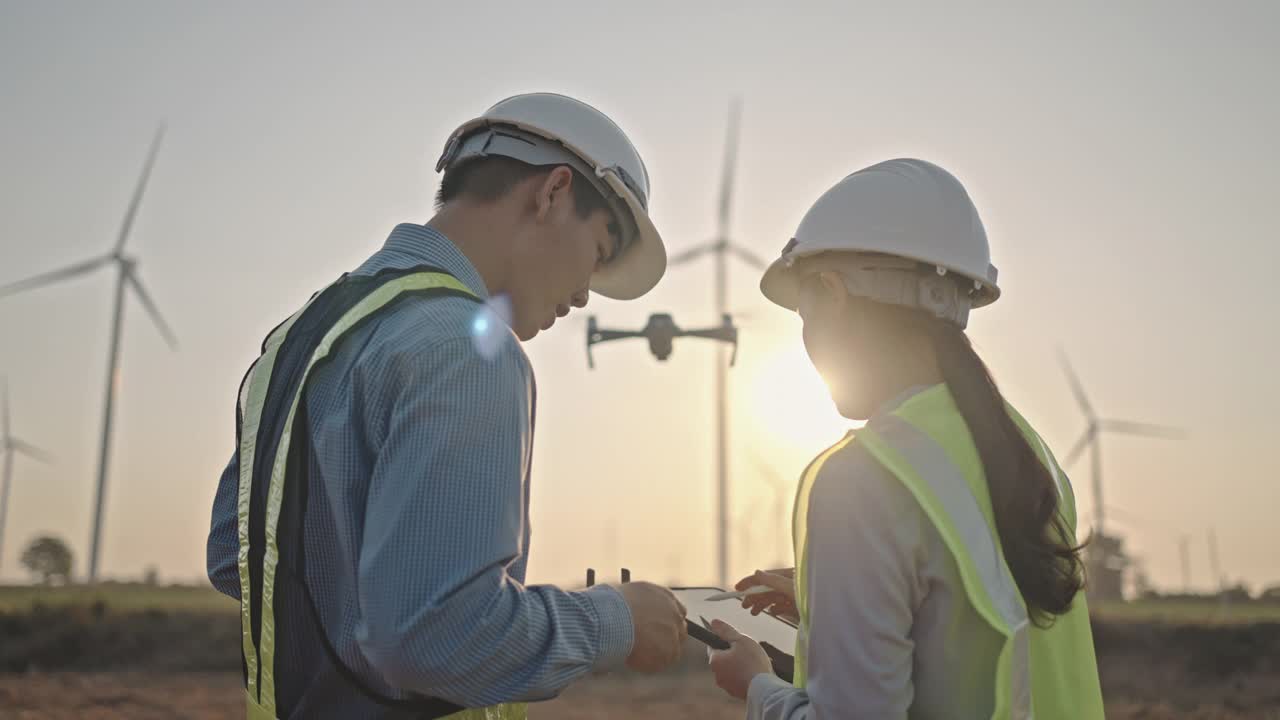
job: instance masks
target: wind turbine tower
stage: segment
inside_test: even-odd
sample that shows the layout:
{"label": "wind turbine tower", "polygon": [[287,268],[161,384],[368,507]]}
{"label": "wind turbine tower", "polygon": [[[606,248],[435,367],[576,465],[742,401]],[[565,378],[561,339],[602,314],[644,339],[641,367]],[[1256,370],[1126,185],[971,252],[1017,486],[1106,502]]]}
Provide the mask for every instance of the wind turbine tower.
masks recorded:
{"label": "wind turbine tower", "polygon": [[[731,105],[718,206],[718,221],[715,239],[673,256],[668,263],[673,267],[686,264],[710,253],[713,261],[713,300],[717,319],[728,315],[728,256],[732,255],[753,268],[763,271],[767,263],[730,239],[730,220],[733,184],[737,158],[741,101],[736,99]],[[721,587],[727,587],[729,580],[729,538],[728,433],[727,361],[722,347],[715,350],[713,400],[716,411],[716,450],[715,455],[717,500],[716,505],[717,527],[717,578]]]}

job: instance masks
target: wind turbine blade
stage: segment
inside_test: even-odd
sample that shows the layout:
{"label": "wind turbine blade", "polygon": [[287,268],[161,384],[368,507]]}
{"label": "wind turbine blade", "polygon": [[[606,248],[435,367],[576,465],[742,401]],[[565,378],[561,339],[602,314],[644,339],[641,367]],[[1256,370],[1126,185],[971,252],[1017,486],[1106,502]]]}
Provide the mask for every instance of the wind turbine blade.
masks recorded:
{"label": "wind turbine blade", "polygon": [[157,131],[151,146],[141,175],[121,226],[117,241],[113,252],[117,254],[121,252],[127,240],[143,196],[162,140],[166,129],[162,124]]}
{"label": "wind turbine blade", "polygon": [[1100,429],[1109,432],[1154,438],[1171,439],[1181,439],[1185,437],[1185,432],[1179,429],[1165,426],[1116,420],[1103,420],[1100,424]]}
{"label": "wind turbine blade", "polygon": [[1062,468],[1069,468],[1087,448],[1091,441],[1093,436],[1092,429],[1087,429],[1065,458],[1062,464]]}
{"label": "wind turbine blade", "polygon": [[8,284],[0,286],[0,297],[13,294],[84,274],[103,266],[111,261],[111,256],[105,256],[78,263],[61,269],[48,272]]}
{"label": "wind turbine blade", "polygon": [[1064,350],[1060,349],[1058,351],[1060,362],[1067,376],[1074,396],[1087,417],[1092,421],[1095,417],[1095,413],[1085,393],[1081,384],[1068,359]]}
{"label": "wind turbine blade", "polygon": [[10,446],[13,450],[45,464],[51,464],[53,459],[51,455],[37,447],[23,441],[16,439],[10,439]]}
{"label": "wind turbine blade", "polygon": [[710,251],[716,246],[712,243],[699,246],[689,250],[684,251],[673,256],[668,261],[668,266],[674,266],[684,264],[696,259]]}
{"label": "wind turbine blade", "polygon": [[758,270],[763,270],[767,267],[767,263],[755,254],[737,245],[730,245],[729,250],[745,263]]}
{"label": "wind turbine blade", "polygon": [[0,446],[7,442],[10,437],[10,427],[9,398],[7,377],[5,378],[0,378],[0,406],[0,432]]}
{"label": "wind turbine blade", "polygon": [[140,301],[151,316],[157,327],[172,349],[177,349],[177,339],[159,312],[157,307],[135,274],[134,270],[131,268],[127,271],[126,276],[131,286],[137,294]]}
{"label": "wind turbine blade", "polygon": [[741,99],[735,98],[731,104],[726,139],[725,154],[719,202],[718,225],[718,239],[722,240],[727,239],[728,235],[733,186],[738,148],[738,132],[741,109]]}

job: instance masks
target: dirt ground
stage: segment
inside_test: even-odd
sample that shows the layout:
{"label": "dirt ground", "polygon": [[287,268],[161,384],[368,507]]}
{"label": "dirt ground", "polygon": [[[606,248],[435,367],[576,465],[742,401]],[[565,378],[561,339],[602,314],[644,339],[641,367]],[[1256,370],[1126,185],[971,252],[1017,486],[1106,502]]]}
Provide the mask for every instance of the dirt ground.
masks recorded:
{"label": "dirt ground", "polygon": [[207,720],[244,717],[243,692],[239,673],[86,673],[60,672],[56,673],[0,674],[0,718],[18,720],[54,719],[112,720],[128,718],[134,720]]}
{"label": "dirt ground", "polygon": [[[238,670],[239,626],[235,613],[201,611],[125,610],[79,607],[36,607],[20,611],[0,611],[0,719],[70,718],[193,719],[244,717]],[[1108,718],[1254,718],[1280,720],[1280,622],[1218,626],[1096,620],[1093,627]],[[716,689],[705,667],[701,647],[694,644],[687,653],[689,662],[676,672],[652,677],[621,674],[592,677],[568,689],[560,699],[532,707],[532,720],[737,719],[744,717],[743,706]]]}
{"label": "dirt ground", "polygon": [[[0,674],[0,720],[24,720],[76,718],[87,720],[207,720],[244,717],[239,674],[235,673],[34,673],[30,674]],[[677,720],[690,717],[702,720],[741,720],[744,716],[743,706],[716,689],[707,673],[653,677],[595,677],[569,689],[560,699],[531,707],[530,720]],[[1248,699],[1237,702],[1214,698],[1205,702],[1121,701],[1108,703],[1107,718],[1157,720],[1168,718],[1206,720],[1256,718],[1262,720],[1280,720],[1280,704],[1254,705]]]}

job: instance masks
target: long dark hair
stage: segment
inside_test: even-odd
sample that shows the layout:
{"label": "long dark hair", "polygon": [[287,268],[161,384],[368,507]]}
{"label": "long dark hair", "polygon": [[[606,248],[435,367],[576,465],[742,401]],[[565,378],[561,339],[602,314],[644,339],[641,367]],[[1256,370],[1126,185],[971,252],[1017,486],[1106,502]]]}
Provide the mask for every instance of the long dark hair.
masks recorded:
{"label": "long dark hair", "polygon": [[1053,617],[1068,612],[1074,598],[1084,585],[1082,545],[1076,544],[1059,510],[1059,497],[1055,481],[1008,412],[1004,398],[982,359],[977,355],[967,335],[957,326],[917,311],[935,351],[940,370],[973,439],[984,468],[1004,556],[1034,622],[1042,627],[1052,622]]}

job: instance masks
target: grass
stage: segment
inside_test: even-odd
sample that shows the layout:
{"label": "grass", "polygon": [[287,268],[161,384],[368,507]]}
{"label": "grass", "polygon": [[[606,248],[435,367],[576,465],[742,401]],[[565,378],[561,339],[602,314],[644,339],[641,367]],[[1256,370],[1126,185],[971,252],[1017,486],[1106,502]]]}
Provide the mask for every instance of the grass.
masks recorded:
{"label": "grass", "polygon": [[[48,607],[90,606],[100,601],[110,610],[140,610],[155,609],[224,612],[233,613],[238,611],[238,603],[207,586],[150,586],[139,584],[110,583],[97,586],[76,585],[59,587],[23,586],[0,586],[0,611],[25,611],[38,603]],[[1103,620],[1117,622],[1160,622],[1174,624],[1242,624],[1262,622],[1280,622],[1280,603],[1238,602],[1222,604],[1211,599],[1165,599],[1106,604],[1090,607],[1093,615]]]}
{"label": "grass", "polygon": [[1090,607],[1092,615],[1103,620],[1119,622],[1159,622],[1171,624],[1213,625],[1222,624],[1246,624],[1266,622],[1280,623],[1280,603],[1242,602],[1221,603],[1211,599],[1165,599],[1103,604]]}
{"label": "grass", "polygon": [[151,586],[139,584],[117,584],[111,583],[96,586],[76,585],[57,587],[27,586],[0,586],[0,611],[22,611],[31,609],[37,603],[48,607],[91,606],[100,601],[110,610],[147,610],[152,609],[227,612],[234,613],[238,611],[238,603],[207,586]]}

